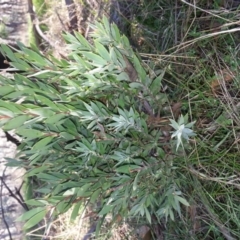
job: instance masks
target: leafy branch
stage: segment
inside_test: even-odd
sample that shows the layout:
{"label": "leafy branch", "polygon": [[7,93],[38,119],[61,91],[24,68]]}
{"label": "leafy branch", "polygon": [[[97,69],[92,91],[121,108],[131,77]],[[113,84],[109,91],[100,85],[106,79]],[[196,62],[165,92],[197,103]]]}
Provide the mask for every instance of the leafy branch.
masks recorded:
{"label": "leafy branch", "polygon": [[[152,215],[156,215],[159,220],[163,217],[173,220],[175,212],[181,215],[180,203],[188,207],[188,202],[183,197],[180,187],[177,183],[177,174],[174,166],[173,153],[169,159],[169,153],[164,149],[167,143],[162,141],[164,134],[161,128],[152,127],[147,121],[149,116],[155,117],[160,110],[155,98],[166,97],[160,94],[163,71],[155,71],[149,67],[145,69],[144,65],[132,49],[126,36],[121,35],[115,23],[110,25],[107,19],[103,18],[101,22],[96,23],[90,43],[79,33],[75,32],[73,36],[67,32],[64,36],[69,48],[69,55],[67,59],[57,59],[53,56],[44,56],[36,49],[30,49],[18,42],[19,49],[17,53],[7,46],[2,45],[0,51],[10,59],[10,65],[21,72],[14,74],[13,78],[0,77],[0,125],[5,130],[16,129],[16,133],[21,136],[23,140],[19,147],[20,153],[17,160],[9,159],[8,166],[24,166],[27,170],[26,177],[34,176],[43,183],[42,187],[35,190],[43,196],[38,199],[32,199],[31,205],[36,207],[24,214],[20,219],[27,221],[24,228],[29,228],[40,222],[45,216],[49,207],[55,209],[56,214],[63,213],[69,210],[71,206],[75,205],[72,211],[73,220],[78,214],[82,199],[88,199],[89,203],[99,202],[98,215],[103,219],[109,212],[115,217],[121,215],[125,217],[145,217],[147,221],[151,222]],[[191,128],[194,123],[187,123],[187,118],[181,117],[178,123],[171,120],[171,125],[176,131],[172,136],[177,138],[177,149],[182,143],[182,138],[188,140],[193,134]],[[171,149],[172,143],[168,142]]]}

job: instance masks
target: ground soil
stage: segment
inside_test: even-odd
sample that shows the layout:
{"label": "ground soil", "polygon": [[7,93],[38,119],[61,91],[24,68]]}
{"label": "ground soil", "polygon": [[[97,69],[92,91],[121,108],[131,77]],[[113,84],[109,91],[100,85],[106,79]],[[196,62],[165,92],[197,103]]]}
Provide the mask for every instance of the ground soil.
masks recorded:
{"label": "ground soil", "polygon": [[[13,143],[7,140],[5,133],[0,128],[0,239],[2,240],[9,239],[20,240],[24,239],[22,228],[22,223],[15,221],[24,211],[21,196],[22,196],[21,189],[23,178],[24,170],[5,166],[7,162],[6,158],[14,158],[16,153],[16,145]],[[0,44],[6,44],[15,45],[17,41],[19,41],[27,45],[28,43],[28,0],[0,0]]]}

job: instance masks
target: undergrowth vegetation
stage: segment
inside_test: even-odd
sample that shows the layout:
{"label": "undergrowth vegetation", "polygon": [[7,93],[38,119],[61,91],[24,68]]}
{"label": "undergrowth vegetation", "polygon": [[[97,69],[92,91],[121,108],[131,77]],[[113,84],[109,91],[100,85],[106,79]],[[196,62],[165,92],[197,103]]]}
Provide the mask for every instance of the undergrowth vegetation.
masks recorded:
{"label": "undergrowth vegetation", "polygon": [[[91,215],[98,221],[94,232],[99,238],[110,239],[111,231],[103,233],[103,226],[112,229],[124,222],[132,226],[145,224],[150,227],[153,239],[240,239],[239,176],[240,169],[239,160],[239,114],[240,110],[239,93],[239,29],[236,24],[240,13],[230,6],[206,1],[194,5],[195,1],[143,1],[124,1],[124,11],[131,10],[124,19],[124,26],[110,24],[106,17],[91,26],[93,30],[89,35],[87,40],[80,33],[64,34],[68,54],[59,59],[51,55],[45,56],[36,49],[30,49],[18,43],[20,50],[14,53],[8,46],[1,46],[1,52],[9,58],[12,67],[20,70],[12,79],[1,76],[0,100],[1,126],[6,130],[16,129],[16,133],[22,137],[19,154],[16,159],[9,159],[8,165],[27,168],[26,176],[36,178],[41,184],[35,191],[37,197],[26,202],[33,208],[19,219],[26,221],[25,228],[31,228],[46,217],[49,225],[60,214],[65,213],[71,208],[71,217],[72,221],[91,204]],[[123,33],[125,28],[127,37],[120,32],[119,27]],[[112,21],[118,23],[115,17]]]}

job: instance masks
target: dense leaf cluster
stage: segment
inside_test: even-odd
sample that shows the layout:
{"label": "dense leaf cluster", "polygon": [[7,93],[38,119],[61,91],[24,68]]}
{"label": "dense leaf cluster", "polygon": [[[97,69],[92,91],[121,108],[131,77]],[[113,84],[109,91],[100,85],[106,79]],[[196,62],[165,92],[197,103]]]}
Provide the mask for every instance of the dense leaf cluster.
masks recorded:
{"label": "dense leaf cluster", "polygon": [[170,139],[166,140],[161,128],[150,124],[149,118],[157,114],[166,100],[165,95],[161,90],[161,82],[164,70],[157,70],[139,60],[138,56],[134,53],[126,37],[120,34],[116,24],[111,26],[105,17],[101,22],[95,24],[92,38],[89,42],[79,33],[64,35],[69,48],[69,55],[60,59],[50,56],[46,57],[36,49],[30,49],[18,43],[20,49],[15,52],[3,44],[0,51],[9,58],[12,67],[23,72],[14,74],[13,78],[0,77],[0,122],[4,130],[16,129],[16,133],[22,137],[20,148],[19,160],[9,159],[9,165],[26,167],[28,177],[34,176],[43,182],[43,186],[35,191],[42,193],[42,198],[29,200],[28,204],[38,206],[24,215],[21,219],[28,220],[24,227],[31,227],[41,220],[46,214],[46,209],[53,208],[57,214],[66,212],[74,204],[72,218],[76,217],[80,207],[83,203],[98,203],[98,215],[103,218],[110,213],[114,216],[128,217],[133,216],[144,216],[151,223],[153,213],[159,220],[163,217],[174,219],[174,210],[181,214],[180,204],[189,205],[183,197],[176,180],[176,169],[164,146],[172,144]]}

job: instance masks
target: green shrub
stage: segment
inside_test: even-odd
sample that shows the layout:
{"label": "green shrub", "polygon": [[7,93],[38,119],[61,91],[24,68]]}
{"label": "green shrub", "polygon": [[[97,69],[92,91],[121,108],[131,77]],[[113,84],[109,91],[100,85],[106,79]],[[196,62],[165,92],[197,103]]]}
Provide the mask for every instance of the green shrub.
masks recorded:
{"label": "green shrub", "polygon": [[[14,74],[13,79],[0,76],[1,85],[0,92],[0,122],[5,131],[16,129],[16,133],[22,137],[22,143],[19,148],[20,152],[17,160],[9,159],[8,165],[25,167],[27,170],[26,177],[35,177],[43,183],[41,189],[35,189],[43,196],[26,202],[36,207],[19,218],[26,221],[25,228],[29,228],[41,221],[49,209],[54,209],[56,214],[64,213],[74,204],[72,218],[77,217],[80,206],[85,202],[97,204],[97,211],[102,220],[107,214],[111,213],[113,218],[119,216],[124,217],[141,216],[151,223],[153,214],[159,221],[162,217],[173,220],[176,213],[181,216],[181,204],[188,206],[188,202],[184,199],[178,179],[177,169],[173,162],[176,146],[176,142],[170,139],[172,128],[168,127],[171,122],[177,132],[173,135],[178,137],[177,148],[180,144],[185,144],[183,140],[194,134],[189,128],[193,124],[187,124],[187,118],[181,118],[177,124],[175,121],[169,122],[157,115],[168,102],[166,94],[162,90],[161,81],[164,74],[164,69],[154,69],[140,60],[133,51],[127,38],[119,33],[117,26],[109,24],[105,17],[102,22],[96,23],[90,43],[77,32],[74,36],[67,33],[64,36],[69,46],[69,55],[58,60],[52,56],[45,57],[36,49],[32,50],[18,43],[20,50],[14,53],[9,47],[1,45],[1,53],[9,57],[11,66],[22,72]],[[152,119],[158,120],[154,125]],[[167,116],[167,110],[163,113]]]}

